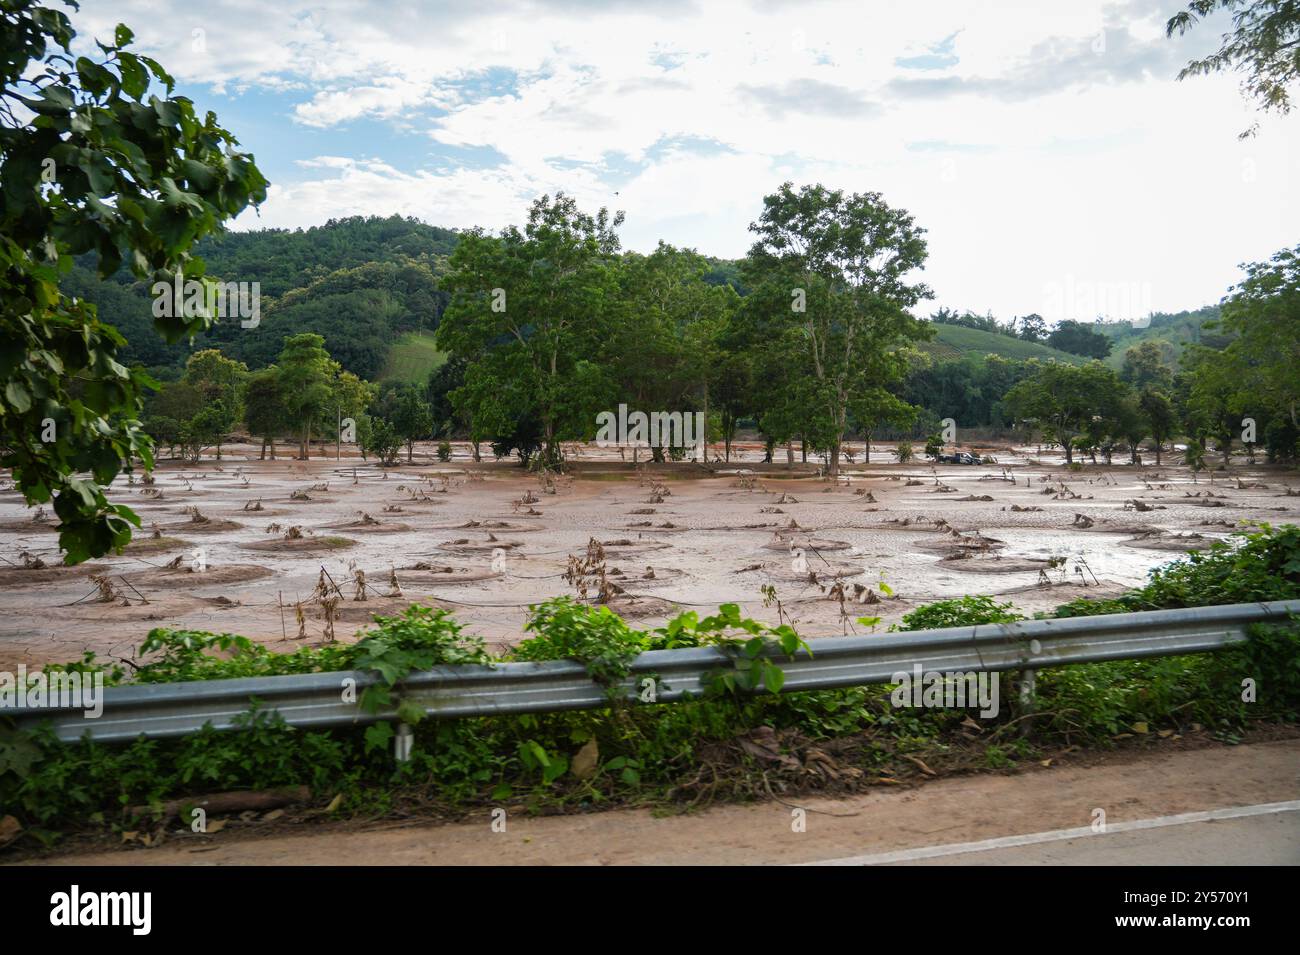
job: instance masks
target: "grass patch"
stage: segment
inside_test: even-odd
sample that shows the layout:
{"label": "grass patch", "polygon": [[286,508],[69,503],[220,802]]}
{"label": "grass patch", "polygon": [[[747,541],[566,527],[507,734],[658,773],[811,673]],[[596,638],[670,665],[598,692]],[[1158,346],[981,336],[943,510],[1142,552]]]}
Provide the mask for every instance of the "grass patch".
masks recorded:
{"label": "grass patch", "polygon": [[431,374],[446,362],[448,356],[436,347],[433,333],[418,331],[405,333],[392,345],[380,378],[381,382],[391,380],[422,385]]}
{"label": "grass patch", "polygon": [[1029,342],[985,330],[953,325],[935,324],[936,337],[932,342],[923,344],[921,348],[931,348],[936,355],[942,358],[960,357],[969,354],[995,354],[1011,360],[1026,360],[1033,357],[1042,360],[1054,359],[1073,364],[1082,364],[1085,359],[1036,342]]}

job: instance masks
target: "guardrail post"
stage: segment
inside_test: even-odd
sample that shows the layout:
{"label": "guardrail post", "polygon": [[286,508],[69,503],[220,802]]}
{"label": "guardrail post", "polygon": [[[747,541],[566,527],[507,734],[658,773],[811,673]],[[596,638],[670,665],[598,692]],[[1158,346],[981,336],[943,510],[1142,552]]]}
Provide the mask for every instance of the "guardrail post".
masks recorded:
{"label": "guardrail post", "polygon": [[414,739],[413,729],[409,724],[399,723],[394,740],[395,759],[399,763],[405,763],[410,761]]}
{"label": "guardrail post", "polygon": [[1036,679],[1036,669],[1025,669],[1021,671],[1020,690],[1020,702],[1025,715],[1020,728],[1020,734],[1025,737],[1031,732],[1033,719],[1032,715],[1035,707]]}

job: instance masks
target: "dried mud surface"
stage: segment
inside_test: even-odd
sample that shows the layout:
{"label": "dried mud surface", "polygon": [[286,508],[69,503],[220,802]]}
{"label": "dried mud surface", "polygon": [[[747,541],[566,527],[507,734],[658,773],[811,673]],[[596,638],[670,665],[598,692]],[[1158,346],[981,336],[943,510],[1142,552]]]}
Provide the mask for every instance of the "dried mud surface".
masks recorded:
{"label": "dried mud surface", "polygon": [[[1300,475],[1236,460],[1230,472],[1192,474],[1180,466],[1089,465],[1073,473],[1058,458],[1033,448],[994,450],[998,466],[897,465],[885,446],[874,446],[871,463],[847,465],[835,486],[817,475],[815,465],[762,464],[758,446],[740,445],[729,464],[677,463],[636,468],[615,450],[577,448],[572,473],[547,483],[509,461],[472,463],[467,446],[456,445],[452,462],[437,463],[431,446],[418,446],[415,461],[390,468],[316,449],[310,461],[258,460],[256,447],[233,445],[216,461],[159,463],[153,486],[118,481],[109,498],[136,507],[144,526],[126,552],[77,567],[61,567],[53,521],[38,523],[2,472],[0,485],[0,669],[77,659],[86,651],[128,659],[153,626],[241,633],[282,651],[300,646],[294,604],[303,602],[308,644],[325,639],[325,615],[313,595],[323,571],[340,592],[334,633],[350,640],[378,613],[390,614],[411,603],[445,607],[494,646],[519,641],[529,605],[575,589],[563,578],[571,555],[583,555],[590,539],[602,542],[611,579],[623,589],[611,606],[648,628],[685,609],[708,611],[734,601],[749,615],[775,624],[781,614],[808,637],[862,632],[857,616],[881,616],[879,630],[925,601],[989,593],[1029,614],[1081,596],[1105,596],[1143,582],[1149,569],[1223,537],[1242,521],[1295,522],[1300,515]],[[106,575],[117,596],[106,602],[91,574]],[[763,603],[763,586],[774,586],[781,605]]]}

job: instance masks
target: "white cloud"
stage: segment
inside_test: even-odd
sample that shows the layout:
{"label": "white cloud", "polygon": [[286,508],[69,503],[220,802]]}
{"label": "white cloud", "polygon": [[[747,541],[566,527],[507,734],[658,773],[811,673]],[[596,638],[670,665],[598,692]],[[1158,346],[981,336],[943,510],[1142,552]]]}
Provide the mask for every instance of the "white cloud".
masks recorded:
{"label": "white cloud", "polygon": [[[872,8],[856,3],[676,4],[664,11],[637,4],[487,2],[396,6],[333,0],[273,4],[220,0],[199,14],[186,5],[125,0],[112,9],[84,7],[76,22],[105,37],[118,18],[135,26],[141,43],[184,80],[228,90],[250,85],[293,91],[295,104],[276,129],[301,138],[298,171],[275,183],[260,222],[310,226],[333,216],[401,212],[445,226],[499,226],[519,220],[532,197],[564,188],[586,205],[626,208],[625,244],[648,250],[659,238],[719,255],[743,255],[762,196],[786,178],[856,191],[878,190],[929,230],[931,254],[926,277],[943,304],[1009,314],[1051,310],[1051,289],[1065,282],[1138,283],[1156,309],[1194,306],[1220,297],[1242,260],[1261,259],[1295,240],[1297,121],[1265,120],[1259,138],[1240,144],[1235,135],[1253,120],[1229,76],[1174,82],[1178,65],[1215,44],[1220,25],[1209,22],[1179,41],[1164,38],[1163,21],[1178,5],[1159,0],[979,4],[950,0]],[[500,165],[396,165],[347,131],[362,119],[387,121],[438,146],[489,148]],[[935,49],[951,37],[939,69],[901,70],[895,59]],[[205,30],[205,51],[192,50],[192,29]],[[517,81],[501,93],[503,70]]]}

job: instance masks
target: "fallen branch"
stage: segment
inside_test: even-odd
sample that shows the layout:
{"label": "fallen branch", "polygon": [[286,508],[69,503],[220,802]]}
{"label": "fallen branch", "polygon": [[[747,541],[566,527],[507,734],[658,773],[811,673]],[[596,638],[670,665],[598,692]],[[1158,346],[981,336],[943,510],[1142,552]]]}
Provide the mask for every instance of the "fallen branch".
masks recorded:
{"label": "fallen branch", "polygon": [[[217,815],[253,811],[263,811],[306,802],[312,797],[308,786],[298,786],[264,791],[235,791],[171,800],[161,804],[161,814],[164,821],[169,820],[188,808],[201,808],[209,815]],[[149,806],[135,806],[126,811],[131,815],[144,816],[154,812],[156,808]]]}

